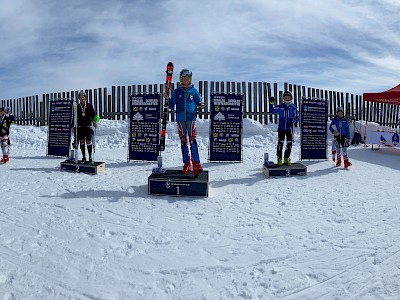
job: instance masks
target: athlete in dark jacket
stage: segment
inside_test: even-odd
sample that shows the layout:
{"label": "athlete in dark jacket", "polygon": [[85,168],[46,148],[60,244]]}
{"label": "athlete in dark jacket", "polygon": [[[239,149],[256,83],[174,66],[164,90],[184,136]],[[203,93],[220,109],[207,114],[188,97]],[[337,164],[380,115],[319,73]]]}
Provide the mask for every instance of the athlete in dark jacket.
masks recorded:
{"label": "athlete in dark jacket", "polygon": [[86,94],[84,91],[80,91],[79,96],[79,103],[77,107],[77,113],[78,119],[77,117],[78,129],[78,138],[82,154],[82,158],[81,162],[86,162],[85,141],[87,146],[89,157],[89,162],[92,162],[92,155],[93,147],[92,143],[93,127],[97,127],[97,124],[93,122],[96,115],[95,111],[92,104],[88,103],[86,100]]}
{"label": "athlete in dark jacket", "polygon": [[15,122],[15,118],[11,112],[10,108],[6,107],[7,108],[1,107],[0,110],[0,139],[1,147],[3,155],[2,159],[0,161],[2,163],[7,163],[9,160],[9,148],[10,142],[9,138],[10,128],[11,124]]}

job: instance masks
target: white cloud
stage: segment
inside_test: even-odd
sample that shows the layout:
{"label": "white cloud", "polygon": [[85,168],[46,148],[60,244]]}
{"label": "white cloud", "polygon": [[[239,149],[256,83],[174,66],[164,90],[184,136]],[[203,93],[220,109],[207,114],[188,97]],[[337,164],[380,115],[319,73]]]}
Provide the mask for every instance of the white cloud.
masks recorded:
{"label": "white cloud", "polygon": [[41,1],[36,3],[25,0],[2,0],[2,10],[0,14],[0,28],[2,44],[0,51],[0,95],[1,99],[74,89],[163,82],[165,63],[173,60],[177,70],[187,66],[193,70],[195,80],[291,82],[319,88],[361,93],[366,90],[390,88],[398,83],[397,71],[400,61],[397,55],[400,44],[397,18],[400,6],[396,1],[319,1],[281,1],[275,0],[225,1],[221,0],[187,1],[182,0],[156,1]]}

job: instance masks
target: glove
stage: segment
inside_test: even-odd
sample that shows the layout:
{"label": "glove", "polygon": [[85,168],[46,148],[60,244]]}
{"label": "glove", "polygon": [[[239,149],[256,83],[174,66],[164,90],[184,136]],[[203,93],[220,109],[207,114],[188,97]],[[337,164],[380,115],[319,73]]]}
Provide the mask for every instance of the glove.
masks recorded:
{"label": "glove", "polygon": [[339,132],[338,131],[334,131],[333,134],[335,137],[339,135]]}
{"label": "glove", "polygon": [[169,93],[165,92],[164,91],[163,96],[165,99],[169,99],[170,98]]}
{"label": "glove", "polygon": [[269,103],[270,105],[274,105],[276,101],[275,99],[276,98],[272,96],[272,97],[269,98]]}

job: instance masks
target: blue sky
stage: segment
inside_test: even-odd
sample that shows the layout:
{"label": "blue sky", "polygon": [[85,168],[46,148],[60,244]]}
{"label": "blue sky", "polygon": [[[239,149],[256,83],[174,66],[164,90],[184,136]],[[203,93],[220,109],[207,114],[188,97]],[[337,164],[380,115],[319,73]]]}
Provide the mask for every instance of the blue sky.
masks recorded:
{"label": "blue sky", "polygon": [[297,0],[192,0],[134,0],[130,1],[74,0],[65,1],[45,0],[0,0],[0,100],[44,93],[121,85],[163,83],[165,79],[164,69],[168,61],[174,61],[177,75],[181,68],[189,68],[193,71],[195,84],[198,80],[287,82],[317,88],[361,94],[365,92],[386,90],[400,83],[400,22],[400,1],[394,0],[373,1],[369,0]]}

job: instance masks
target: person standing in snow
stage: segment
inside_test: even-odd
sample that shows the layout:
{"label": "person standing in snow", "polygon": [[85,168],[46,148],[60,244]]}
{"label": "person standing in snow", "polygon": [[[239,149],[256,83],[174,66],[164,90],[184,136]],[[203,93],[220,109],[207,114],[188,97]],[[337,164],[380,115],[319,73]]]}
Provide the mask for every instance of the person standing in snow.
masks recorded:
{"label": "person standing in snow", "polygon": [[297,107],[292,103],[292,95],[290,91],[285,91],[283,94],[283,103],[280,104],[274,107],[275,102],[275,98],[271,97],[269,104],[269,109],[271,114],[278,114],[279,118],[278,125],[278,132],[277,157],[277,162],[278,166],[282,166],[282,159],[283,145],[286,137],[286,148],[284,154],[284,165],[291,165],[291,161],[290,156],[292,147],[293,139],[293,126],[298,124],[299,120]]}
{"label": "person standing in snow", "polygon": [[336,110],[336,116],[332,120],[329,129],[332,133],[334,137],[332,148],[332,157],[334,162],[335,160],[334,155],[337,154],[336,161],[336,166],[341,166],[341,152],[343,152],[344,166],[346,168],[352,165],[348,158],[347,149],[349,145],[350,141],[350,128],[348,120],[344,116],[344,112],[342,107],[338,107]]}
{"label": "person standing in snow", "polygon": [[[196,136],[196,118],[198,110],[204,108],[204,102],[198,91],[192,83],[192,72],[188,69],[182,69],[180,73],[180,82],[177,87],[172,93],[169,103],[169,107],[172,111],[176,105],[176,119],[178,130],[178,134],[181,141],[181,147],[184,166],[183,165],[182,173],[187,174],[191,169],[191,165],[192,163],[194,175],[196,175],[203,170],[200,160]],[[170,96],[164,93],[164,98],[168,98]],[[190,146],[190,152],[189,149],[189,144]]]}
{"label": "person standing in snow", "polygon": [[86,142],[88,153],[89,162],[92,162],[92,155],[93,147],[92,143],[93,127],[97,127],[97,124],[93,122],[96,115],[93,105],[86,101],[86,93],[83,91],[79,91],[79,103],[77,107],[78,138],[82,155],[82,160],[79,162],[86,162],[85,143]]}
{"label": "person standing in snow", "polygon": [[5,107],[1,107],[0,110],[0,139],[1,147],[3,155],[2,159],[0,161],[2,163],[7,163],[9,160],[9,151],[10,141],[9,136],[10,128],[11,124],[15,122],[15,119],[9,107],[3,108]]}

